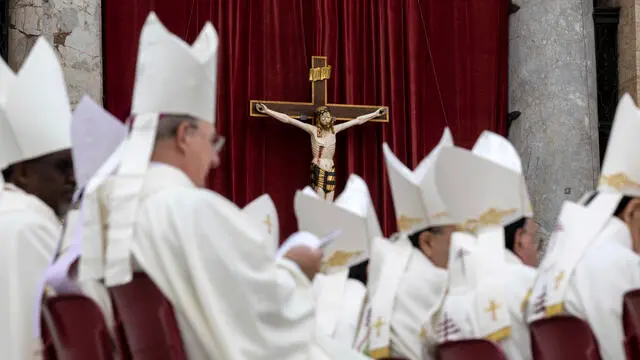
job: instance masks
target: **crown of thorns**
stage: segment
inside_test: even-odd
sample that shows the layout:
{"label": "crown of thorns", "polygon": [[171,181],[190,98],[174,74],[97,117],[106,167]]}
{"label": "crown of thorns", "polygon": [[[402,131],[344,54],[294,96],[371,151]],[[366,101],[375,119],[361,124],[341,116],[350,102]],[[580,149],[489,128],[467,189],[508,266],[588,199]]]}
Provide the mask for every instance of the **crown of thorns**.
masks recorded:
{"label": "crown of thorns", "polygon": [[325,106],[321,106],[317,108],[316,109],[316,114],[319,116],[325,113],[330,113],[329,108]]}

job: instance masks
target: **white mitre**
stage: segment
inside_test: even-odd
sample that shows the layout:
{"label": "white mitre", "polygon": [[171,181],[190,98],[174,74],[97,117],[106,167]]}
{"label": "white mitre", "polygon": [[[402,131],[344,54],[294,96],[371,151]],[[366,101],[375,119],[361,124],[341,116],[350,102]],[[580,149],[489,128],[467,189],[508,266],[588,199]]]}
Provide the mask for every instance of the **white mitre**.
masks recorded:
{"label": "white mitre", "polygon": [[306,191],[298,191],[295,196],[294,205],[299,230],[309,232],[319,237],[323,237],[336,230],[340,232],[336,238],[325,247],[323,262],[325,271],[332,272],[351,267],[367,260],[370,252],[369,245],[370,238],[381,235],[376,230],[376,226],[370,224],[372,219],[370,212],[372,208],[369,193],[362,191],[360,180],[350,179],[357,175],[351,175],[347,185],[335,202],[329,203]]}
{"label": "white mitre", "polygon": [[15,80],[15,75],[6,62],[0,57],[0,104],[4,104],[4,99],[5,99],[12,81]]}
{"label": "white mitre", "polygon": [[472,148],[472,153],[504,166],[520,174],[521,178],[521,183],[520,188],[523,203],[525,203],[526,217],[533,217],[533,211],[522,168],[521,159],[517,151],[511,142],[501,135],[488,131],[483,131]]}
{"label": "white mitre", "polygon": [[268,248],[270,249],[270,253],[275,254],[280,242],[279,225],[278,215],[276,207],[271,197],[267,194],[263,194],[245,206],[242,211],[252,220],[255,226],[261,229],[265,239],[268,241]]}
{"label": "white mitre", "polygon": [[620,101],[617,108],[609,139],[605,156],[602,167],[600,182],[598,190],[605,192],[615,192],[632,197],[640,197],[640,162],[638,162],[638,156],[640,153],[640,143],[637,136],[640,132],[640,114],[638,109],[629,95],[625,94]]}
{"label": "white mitre", "polygon": [[[351,346],[353,342],[360,318],[361,309],[365,300],[366,288],[361,282],[348,278],[349,271],[347,266],[330,268],[330,274],[318,274],[314,279],[313,283],[316,294],[316,318],[318,331],[331,335],[335,340]],[[328,245],[346,253],[355,248],[367,254],[367,259],[370,253],[372,239],[382,234],[368,188],[363,179],[353,174],[349,176],[345,188],[332,204],[318,198],[315,192],[306,191],[309,197],[319,204],[327,204],[336,208],[343,209],[355,215],[352,227],[357,227],[360,234],[355,237],[341,237],[336,239],[333,244]],[[330,230],[334,224],[331,220],[320,217],[320,221],[325,221]],[[317,221],[312,213],[306,212],[307,221]],[[353,244],[345,244],[346,241],[352,242],[352,239],[359,240]],[[325,250],[325,253],[336,250]],[[302,219],[306,216],[301,214]]]}
{"label": "white mitre", "polygon": [[[5,118],[0,133],[3,167],[71,148],[70,128],[71,124],[71,112],[62,71],[54,51],[44,38],[40,37],[25,60],[23,66],[9,85],[2,81],[3,87],[8,85],[3,105]],[[11,71],[4,67],[1,73],[3,79]]]}
{"label": "white mitre", "polygon": [[359,175],[351,174],[348,179],[344,189],[340,195],[334,201],[335,204],[358,214],[366,214],[367,234],[369,250],[370,250],[373,239],[377,237],[382,237],[382,232],[369,189],[365,181]]}
{"label": "white mitre", "polygon": [[[218,44],[218,36],[212,25],[207,23],[193,45],[189,45],[167,30],[160,22],[155,14],[151,13],[148,17],[141,32],[132,108],[132,113],[136,116],[128,139],[124,144],[124,148],[116,175],[112,193],[110,197],[112,205],[108,215],[107,224],[119,224],[119,231],[107,231],[107,248],[105,268],[100,270],[98,265],[91,269],[85,268],[89,278],[104,275],[106,286],[113,286],[129,282],[132,277],[132,268],[130,250],[135,222],[135,214],[140,192],[148,166],[155,139],[160,114],[187,115],[215,125],[215,116]],[[95,218],[92,224],[85,222],[85,227],[95,228]],[[100,235],[94,232],[89,235],[99,239]],[[98,254],[91,254],[92,259],[99,258]]]}
{"label": "white mitre", "polygon": [[[15,80],[15,75],[1,57],[0,60],[0,139],[2,139],[2,135],[9,127],[5,113],[5,105],[10,85]],[[0,143],[0,171],[6,167],[7,159],[5,159],[4,155],[3,143]],[[2,174],[0,172],[0,193],[1,195],[4,182]]]}
{"label": "white mitre", "polygon": [[114,152],[124,139],[126,135],[126,126],[119,120],[93,101],[90,97],[85,95],[81,100],[73,113],[71,126],[72,156],[77,190],[82,190],[97,171]]}
{"label": "white mitre", "polygon": [[387,144],[383,144],[383,149],[397,221],[398,232],[409,233],[429,227],[447,225],[452,223],[447,211],[439,197],[436,190],[431,169],[441,149],[454,146],[450,130],[446,127],[440,141],[427,157],[421,161],[414,171],[409,170],[393,153]]}
{"label": "white mitre", "polygon": [[436,161],[435,170],[435,177],[436,187],[443,202],[460,229],[474,233],[485,227],[494,226],[505,226],[531,214],[529,203],[523,199],[521,174],[462,148],[444,148]]}

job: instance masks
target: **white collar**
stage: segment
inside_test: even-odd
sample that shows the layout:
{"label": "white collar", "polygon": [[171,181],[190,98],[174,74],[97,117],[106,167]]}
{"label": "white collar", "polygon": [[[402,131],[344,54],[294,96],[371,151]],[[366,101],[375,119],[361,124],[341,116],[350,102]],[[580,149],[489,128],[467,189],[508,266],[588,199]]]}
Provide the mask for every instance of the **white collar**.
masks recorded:
{"label": "white collar", "polygon": [[631,249],[632,247],[632,237],[628,227],[624,222],[615,216],[612,216],[607,224],[600,233],[596,241],[598,243],[602,241],[606,241],[616,243],[626,248]]}
{"label": "white collar", "polygon": [[507,264],[515,264],[524,265],[524,264],[520,258],[520,257],[510,250],[505,248],[505,260]]}
{"label": "white collar", "polygon": [[39,214],[53,223],[60,225],[62,224],[61,218],[59,219],[54,210],[50,207],[38,197],[28,193],[14,184],[12,183],[4,183],[3,189],[7,193],[4,195],[15,194],[21,199],[20,203],[11,203],[11,197],[7,196],[3,197],[2,205],[10,204],[5,210],[9,210],[21,208],[30,210]]}

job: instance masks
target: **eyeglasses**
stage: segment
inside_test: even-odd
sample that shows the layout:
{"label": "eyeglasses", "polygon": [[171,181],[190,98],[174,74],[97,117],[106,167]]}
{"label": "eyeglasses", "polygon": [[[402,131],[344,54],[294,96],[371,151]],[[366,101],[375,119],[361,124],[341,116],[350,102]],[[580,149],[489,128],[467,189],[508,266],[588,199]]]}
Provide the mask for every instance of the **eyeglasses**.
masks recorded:
{"label": "eyeglasses", "polygon": [[225,144],[226,140],[227,139],[223,136],[219,135],[215,135],[212,141],[212,146],[214,151],[216,152],[220,152]]}

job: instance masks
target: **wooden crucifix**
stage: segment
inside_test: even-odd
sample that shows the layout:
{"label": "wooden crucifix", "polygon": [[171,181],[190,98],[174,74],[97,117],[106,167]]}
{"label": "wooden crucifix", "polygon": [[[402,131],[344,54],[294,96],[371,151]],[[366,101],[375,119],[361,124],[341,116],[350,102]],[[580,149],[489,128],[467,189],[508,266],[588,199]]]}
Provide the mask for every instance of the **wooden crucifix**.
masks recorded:
{"label": "wooden crucifix", "polygon": [[[250,116],[270,116],[282,122],[296,126],[310,134],[313,158],[311,162],[311,186],[322,199],[333,201],[336,181],[335,174],[335,168],[333,160],[335,151],[335,134],[350,127],[370,121],[388,122],[388,108],[383,106],[332,104],[327,104],[327,85],[326,80],[330,78],[331,72],[331,67],[327,65],[327,57],[316,56],[312,58],[312,67],[309,72],[309,79],[312,83],[312,102],[307,103],[295,102],[250,100]],[[308,124],[302,121],[313,118],[313,124]],[[346,121],[336,125],[335,120]]]}

